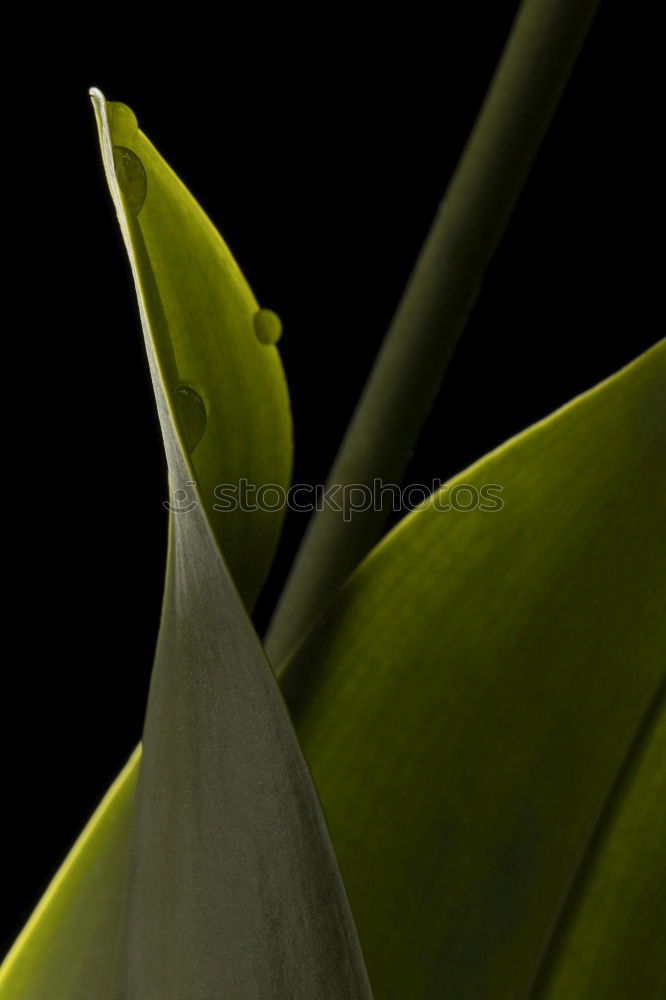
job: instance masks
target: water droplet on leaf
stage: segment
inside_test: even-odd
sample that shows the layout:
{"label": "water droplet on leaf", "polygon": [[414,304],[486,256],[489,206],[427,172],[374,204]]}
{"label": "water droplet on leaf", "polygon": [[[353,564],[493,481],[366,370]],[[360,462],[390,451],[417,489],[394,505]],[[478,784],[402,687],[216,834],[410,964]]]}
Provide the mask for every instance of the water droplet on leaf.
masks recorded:
{"label": "water droplet on leaf", "polygon": [[278,342],[281,336],[282,330],[282,325],[279,316],[273,311],[269,309],[261,309],[253,316],[253,324],[255,333],[259,341],[264,344],[274,344]]}
{"label": "water droplet on leaf", "polygon": [[113,146],[114,165],[119,185],[126,201],[131,210],[135,215],[139,214],[144,204],[147,192],[147,177],[143,164],[139,158],[133,151],[122,146]]}
{"label": "water droplet on leaf", "polygon": [[176,405],[178,422],[188,451],[192,453],[203,436],[206,426],[206,408],[202,399],[193,387],[182,382],[176,389]]}
{"label": "water droplet on leaf", "polygon": [[128,146],[132,145],[138,133],[138,123],[134,112],[127,106],[119,102],[107,102],[107,112],[113,145]]}

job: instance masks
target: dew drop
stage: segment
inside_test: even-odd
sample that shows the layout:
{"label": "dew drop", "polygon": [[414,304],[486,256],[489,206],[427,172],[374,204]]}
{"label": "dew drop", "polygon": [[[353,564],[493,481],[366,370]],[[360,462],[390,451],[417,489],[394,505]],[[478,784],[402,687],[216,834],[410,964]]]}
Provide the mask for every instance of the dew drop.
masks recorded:
{"label": "dew drop", "polygon": [[129,207],[135,215],[139,214],[144,204],[147,192],[147,177],[143,164],[137,155],[131,150],[122,146],[113,146],[114,165],[119,185]]}
{"label": "dew drop", "polygon": [[127,106],[119,102],[107,102],[107,114],[113,143],[120,146],[129,147],[133,144],[138,132],[138,123],[134,112]]}
{"label": "dew drop", "polygon": [[201,397],[193,387],[184,383],[177,385],[175,396],[178,422],[188,451],[193,452],[203,436],[206,425],[206,407]]}
{"label": "dew drop", "polygon": [[270,345],[278,342],[282,333],[282,325],[279,316],[273,311],[269,309],[261,309],[254,314],[253,321],[254,330],[258,340],[264,344]]}

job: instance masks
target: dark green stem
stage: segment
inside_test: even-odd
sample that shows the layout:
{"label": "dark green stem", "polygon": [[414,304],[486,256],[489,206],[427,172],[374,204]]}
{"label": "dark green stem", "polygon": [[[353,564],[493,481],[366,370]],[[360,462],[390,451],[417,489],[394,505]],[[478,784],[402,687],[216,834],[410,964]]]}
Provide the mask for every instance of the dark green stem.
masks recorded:
{"label": "dark green stem", "polygon": [[[371,489],[375,478],[399,483],[489,264],[517,200],[600,0],[524,0],[481,110],[418,259],[330,473],[329,484],[361,484]],[[276,666],[298,641],[338,587],[379,539],[389,509],[373,509],[354,513],[350,521],[327,507],[313,516],[277,608],[266,641],[270,657]]]}

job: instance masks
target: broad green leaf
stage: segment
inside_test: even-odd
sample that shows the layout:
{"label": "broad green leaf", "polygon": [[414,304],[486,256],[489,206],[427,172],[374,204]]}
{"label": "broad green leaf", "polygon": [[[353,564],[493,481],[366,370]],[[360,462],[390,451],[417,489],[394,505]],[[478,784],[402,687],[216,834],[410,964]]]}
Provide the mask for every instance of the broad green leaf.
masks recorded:
{"label": "broad green leaf", "polygon": [[[617,776],[664,677],[666,665],[664,550],[666,344],[662,342],[626,369],[471,467],[456,481],[480,489],[489,483],[501,486],[502,510],[438,511],[434,502],[407,517],[360,565],[288,665],[283,684],[324,811],[346,885],[377,1000],[524,1000],[538,975]],[[607,848],[608,863],[621,853],[625,880],[633,884],[634,913],[643,913],[650,937],[658,907],[650,896],[642,849],[665,832],[643,829],[658,818],[648,793],[640,798]],[[639,946],[635,927],[630,948],[614,956],[623,982],[648,980],[638,965],[655,957]],[[580,916],[576,932],[578,952],[598,945],[602,918]],[[621,1000],[622,988],[604,980],[606,991],[582,995]],[[587,897],[589,909],[609,876],[605,871]],[[664,853],[654,860],[663,879]],[[469,505],[469,494],[459,493],[459,503]],[[654,989],[640,1000],[658,1000]]]}

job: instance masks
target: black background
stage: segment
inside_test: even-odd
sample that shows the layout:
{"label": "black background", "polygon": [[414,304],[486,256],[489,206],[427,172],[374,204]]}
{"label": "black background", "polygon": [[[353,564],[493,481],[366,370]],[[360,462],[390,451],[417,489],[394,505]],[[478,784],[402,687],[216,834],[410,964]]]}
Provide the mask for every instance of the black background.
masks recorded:
{"label": "black background", "polygon": [[[10,199],[20,216],[20,239],[11,253],[30,290],[18,302],[26,318],[9,334],[27,349],[21,373],[6,376],[19,390],[5,441],[21,470],[8,489],[26,522],[19,530],[13,513],[5,522],[21,543],[15,642],[4,698],[5,784],[3,942],[9,944],[96,804],[139,738],[159,611],[166,539],[164,468],[129,272],[101,168],[87,88],[92,84],[134,108],[143,128],[220,228],[261,302],[281,314],[284,328],[281,350],[292,397],[296,448],[294,481],[321,483],[489,80],[515,10],[514,2],[478,0],[442,7],[443,25],[406,11],[388,41],[351,23],[294,23],[292,40],[216,28],[211,51],[198,52],[206,24],[162,51],[139,36],[125,46],[127,12],[113,11],[110,28],[119,38],[113,58],[100,54],[91,40],[68,55],[51,55],[39,74],[23,81],[17,97],[32,143],[14,163]],[[626,24],[619,5],[602,8],[487,281],[406,477],[411,483],[443,479],[627,362],[659,337],[646,317],[645,245],[637,227],[651,212],[634,112],[643,99],[640,72],[626,70]],[[256,613],[263,629],[304,526],[304,514],[290,517],[272,576]]]}

